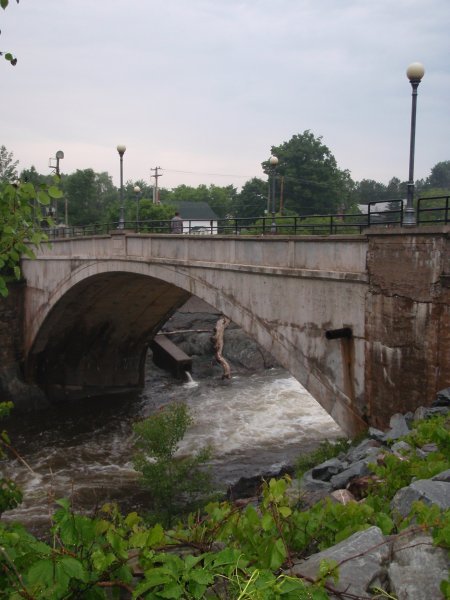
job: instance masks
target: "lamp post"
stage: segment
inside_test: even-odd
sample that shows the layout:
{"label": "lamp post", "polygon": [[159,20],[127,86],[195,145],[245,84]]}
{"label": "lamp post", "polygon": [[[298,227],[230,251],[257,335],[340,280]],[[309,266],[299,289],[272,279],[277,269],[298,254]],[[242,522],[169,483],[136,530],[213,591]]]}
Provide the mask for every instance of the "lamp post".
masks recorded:
{"label": "lamp post", "polygon": [[[49,162],[49,167],[54,170],[54,172],[59,179],[60,175],[60,160],[64,158],[64,153],[62,150],[58,150],[55,155],[55,158],[50,157]],[[57,201],[55,198],[54,205],[49,206],[48,210],[48,214],[52,217],[57,217]],[[54,162],[56,159],[56,165]]]}
{"label": "lamp post", "polygon": [[60,176],[60,166],[59,164],[60,160],[64,158],[64,153],[62,150],[58,150],[56,153],[55,158],[56,156],[56,175]]}
{"label": "lamp post", "polygon": [[118,229],[124,229],[124,201],[123,178],[123,156],[126,150],[126,146],[121,144],[117,145],[117,150],[119,154],[120,158],[120,216],[119,220]]}
{"label": "lamp post", "polygon": [[277,227],[275,217],[276,212],[275,203],[275,177],[276,167],[279,161],[277,157],[272,155],[269,160],[270,170],[270,174],[272,178],[272,191],[271,195],[272,195],[271,201],[272,205],[271,209],[272,211],[272,216],[271,233],[276,233]]}
{"label": "lamp post", "polygon": [[134,192],[136,196],[136,231],[139,231],[139,206],[141,191],[141,189],[137,184],[134,188]]}
{"label": "lamp post", "polygon": [[417,93],[417,89],[425,72],[423,65],[417,62],[409,65],[406,72],[408,78],[411,84],[412,90],[412,103],[411,118],[410,141],[409,170],[409,177],[407,187],[407,201],[403,223],[406,226],[412,226],[416,225],[416,218],[413,204],[414,190],[414,163],[415,141],[416,117]]}

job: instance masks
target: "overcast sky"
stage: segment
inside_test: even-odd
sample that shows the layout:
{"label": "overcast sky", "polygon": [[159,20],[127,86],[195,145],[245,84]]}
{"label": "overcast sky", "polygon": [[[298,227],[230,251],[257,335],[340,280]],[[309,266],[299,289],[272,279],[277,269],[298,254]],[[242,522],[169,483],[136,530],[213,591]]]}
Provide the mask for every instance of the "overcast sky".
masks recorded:
{"label": "overcast sky", "polygon": [[405,73],[410,62],[423,62],[426,73],[418,92],[415,179],[427,177],[435,163],[450,159],[450,0],[94,0],[10,0],[10,6],[0,14],[0,50],[12,51],[19,59],[16,67],[0,61],[1,118],[0,141],[20,161],[19,170],[34,165],[40,173],[49,173],[48,159],[61,149],[66,155],[60,166],[63,174],[87,168],[112,174],[115,185],[119,185],[119,160],[116,144],[125,144],[124,179],[150,181],[151,167],[162,167],[161,186],[212,184],[241,186],[253,176],[264,177],[260,163],[269,157],[271,148],[308,129],[328,146],[342,169],[348,169],[355,181],[367,178],[387,183],[392,176],[408,179],[411,88]]}

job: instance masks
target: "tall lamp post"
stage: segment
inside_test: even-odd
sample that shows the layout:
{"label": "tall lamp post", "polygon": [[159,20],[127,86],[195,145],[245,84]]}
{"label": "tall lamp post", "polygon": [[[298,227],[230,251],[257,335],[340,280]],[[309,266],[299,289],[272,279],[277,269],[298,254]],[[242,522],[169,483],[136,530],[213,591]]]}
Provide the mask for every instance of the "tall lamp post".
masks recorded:
{"label": "tall lamp post", "polygon": [[407,201],[403,223],[406,226],[412,226],[416,225],[416,218],[413,204],[414,190],[414,164],[415,142],[416,118],[417,94],[417,90],[425,71],[421,63],[416,62],[409,65],[406,72],[407,76],[410,81],[412,89],[412,105],[411,118],[410,141],[409,170],[409,177],[407,187]]}
{"label": "tall lamp post", "polygon": [[119,154],[120,158],[120,216],[119,220],[118,229],[124,229],[124,200],[123,177],[123,156],[126,150],[126,145],[117,145],[117,150]]}
{"label": "tall lamp post", "polygon": [[272,155],[269,160],[270,169],[270,173],[272,180],[272,191],[271,196],[272,196],[271,200],[272,206],[271,205],[272,216],[271,233],[276,233],[277,227],[275,217],[276,212],[275,203],[275,179],[276,167],[279,161],[277,157]]}
{"label": "tall lamp post", "polygon": [[[60,160],[64,158],[64,153],[62,150],[58,150],[55,155],[55,159],[51,158],[49,160],[49,167],[54,170],[55,174],[60,178]],[[56,219],[58,210],[57,200],[55,198],[54,205],[49,206],[48,210],[48,214]],[[56,164],[54,164],[53,160],[56,160]],[[67,213],[67,209],[65,212]],[[66,220],[67,222],[67,215]]]}
{"label": "tall lamp post", "polygon": [[139,206],[141,193],[141,189],[137,184],[134,188],[134,192],[136,196],[136,231],[139,231]]}

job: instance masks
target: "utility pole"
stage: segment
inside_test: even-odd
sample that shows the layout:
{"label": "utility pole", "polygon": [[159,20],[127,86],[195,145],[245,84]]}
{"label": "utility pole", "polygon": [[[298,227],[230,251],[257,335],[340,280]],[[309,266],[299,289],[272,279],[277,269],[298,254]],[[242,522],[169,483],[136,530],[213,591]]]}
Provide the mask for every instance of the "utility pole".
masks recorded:
{"label": "utility pole", "polygon": [[158,189],[158,178],[163,175],[158,171],[162,168],[159,166],[154,167],[156,168],[152,168],[149,170],[154,171],[155,174],[150,176],[155,178],[155,183],[153,189],[153,204],[159,204]]}

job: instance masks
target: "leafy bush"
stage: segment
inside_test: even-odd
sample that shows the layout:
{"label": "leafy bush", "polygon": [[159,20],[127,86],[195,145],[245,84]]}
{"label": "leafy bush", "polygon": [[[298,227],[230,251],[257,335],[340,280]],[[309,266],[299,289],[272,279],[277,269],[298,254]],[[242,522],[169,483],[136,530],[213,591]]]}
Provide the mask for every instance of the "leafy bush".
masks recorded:
{"label": "leafy bush", "polygon": [[200,499],[211,492],[211,479],[208,471],[200,468],[211,457],[209,448],[202,449],[194,455],[180,458],[175,455],[188,427],[193,422],[186,405],[173,403],[143,421],[135,424],[133,428],[136,435],[136,446],[139,451],[134,460],[135,467],[142,475],[141,479],[143,486],[150,489],[154,506],[154,518],[161,519],[166,526],[171,526],[174,516],[193,509]]}
{"label": "leafy bush", "polygon": [[[339,577],[336,565],[323,562],[314,582],[287,576],[284,571],[298,558],[326,548],[371,525],[378,525],[385,534],[395,533],[414,522],[418,528],[429,531],[436,544],[450,549],[450,510],[442,511],[437,507],[416,503],[408,518],[401,522],[394,522],[384,495],[391,496],[413,477],[419,477],[450,466],[449,445],[449,421],[445,418],[437,418],[418,424],[406,439],[412,448],[397,462],[386,456],[385,464],[374,468],[382,480],[380,489],[374,486],[363,503],[351,502],[345,505],[323,501],[304,511],[291,507],[287,495],[289,477],[263,483],[261,502],[241,509],[226,502],[210,502],[202,512],[192,513],[185,520],[167,531],[159,524],[150,526],[135,512],[124,517],[115,505],[106,505],[93,517],[74,514],[68,500],[59,500],[52,520],[51,537],[48,544],[37,540],[18,524],[9,525],[0,522],[0,597],[15,600],[26,598],[30,600],[104,600],[112,598],[178,599],[189,600],[214,598],[218,600],[326,600],[333,591],[328,579]],[[190,421],[186,407],[173,405],[147,421],[136,425],[143,460],[175,461],[176,448]],[[436,450],[423,457],[418,455],[415,447],[436,443]],[[450,584],[450,580],[441,583],[442,594],[449,598]],[[377,590],[381,597],[390,597],[387,593]],[[158,485],[156,471],[152,484]]]}

